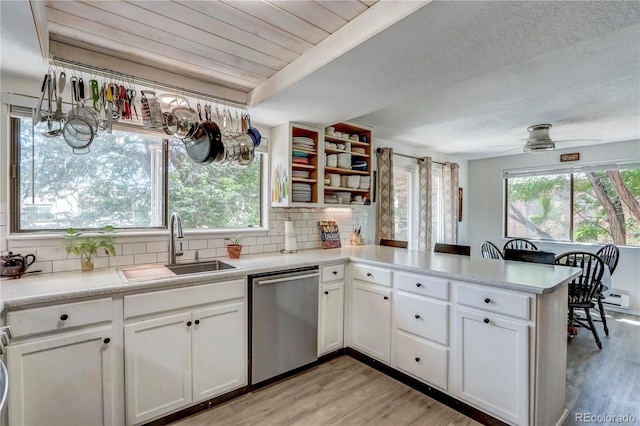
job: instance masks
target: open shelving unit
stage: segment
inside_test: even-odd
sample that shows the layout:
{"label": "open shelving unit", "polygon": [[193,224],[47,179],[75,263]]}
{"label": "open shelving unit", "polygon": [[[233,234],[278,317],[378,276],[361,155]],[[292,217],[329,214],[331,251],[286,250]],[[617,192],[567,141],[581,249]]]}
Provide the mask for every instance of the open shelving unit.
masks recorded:
{"label": "open shelving unit", "polygon": [[[371,180],[368,188],[331,187],[327,182],[327,174],[338,174],[342,176],[371,176],[372,163],[371,158],[371,129],[347,123],[340,123],[333,125],[335,132],[343,133],[347,137],[327,134],[321,129],[297,123],[289,122],[272,128],[271,149],[271,189],[270,194],[272,207],[317,207],[354,206],[360,204],[351,204],[355,196],[360,196],[364,199],[371,200]],[[358,170],[344,167],[326,167],[326,155],[350,154],[352,161],[364,161],[366,165],[365,170]],[[293,185],[297,183],[308,184],[311,188],[311,201],[294,201],[292,195]],[[337,193],[350,193],[349,203],[337,204],[326,202],[325,197]],[[307,138],[313,141],[313,147],[303,148],[298,146],[294,147],[294,140],[297,136]],[[294,162],[294,151],[305,153],[309,163]],[[309,171],[308,177],[296,176],[292,175],[297,171]],[[343,149],[327,147],[325,143],[335,143],[341,145]],[[348,139],[350,135],[362,136],[364,141]],[[351,149],[347,150],[348,145]]]}
{"label": "open shelving unit", "polygon": [[[372,134],[371,129],[347,123],[338,123],[331,126],[335,129],[333,135],[327,133],[325,127],[324,138],[324,151],[326,155],[347,153],[351,154],[352,162],[356,160],[366,162],[366,170],[360,170],[325,166],[324,170],[326,179],[328,173],[338,174],[342,176],[349,176],[353,175],[366,176],[371,176],[372,165],[371,156],[371,148]],[[364,188],[334,187],[324,185],[324,197],[339,192],[350,192],[352,201],[355,196],[361,196],[367,200],[371,200],[371,180],[368,187]],[[345,149],[330,148],[325,145],[328,143],[335,143],[340,146],[343,145]],[[358,140],[350,139],[351,135],[358,135]],[[351,147],[351,150],[346,150],[347,145]],[[358,153],[353,148],[360,148]],[[333,206],[336,204],[325,204],[328,206]],[[342,136],[335,135],[342,134]]]}

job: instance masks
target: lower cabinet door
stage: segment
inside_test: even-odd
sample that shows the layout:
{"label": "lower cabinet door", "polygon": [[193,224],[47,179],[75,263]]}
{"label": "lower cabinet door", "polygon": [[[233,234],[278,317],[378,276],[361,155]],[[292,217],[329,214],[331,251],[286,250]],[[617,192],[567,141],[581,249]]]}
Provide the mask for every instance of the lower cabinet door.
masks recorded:
{"label": "lower cabinet door", "polygon": [[445,391],[447,390],[448,361],[448,350],[444,348],[407,334],[396,329],[394,349],[395,351],[395,361],[397,368],[427,383]]}
{"label": "lower cabinet door", "polygon": [[246,303],[242,302],[223,306],[195,311],[192,316],[194,323],[192,334],[192,347],[193,371],[192,375],[194,403],[211,398],[246,385],[248,363],[247,354],[247,320]]}
{"label": "lower cabinet door", "polygon": [[456,312],[456,336],[458,344],[456,362],[457,376],[456,392],[461,399],[465,400],[487,412],[514,424],[526,425],[528,421],[529,381],[528,360],[529,354],[528,325],[498,317],[492,314],[468,311],[459,308]]}
{"label": "lower cabinet door", "polygon": [[373,357],[390,364],[391,306],[391,290],[389,289],[354,281],[353,286],[352,321],[352,346],[357,349]]}
{"label": "lower cabinet door", "polygon": [[325,284],[320,287],[319,304],[319,308],[318,355],[322,355],[339,349],[343,347],[343,322],[344,286],[343,282],[332,284]]}
{"label": "lower cabinet door", "polygon": [[192,401],[191,366],[191,312],[187,312],[133,323],[125,325],[125,371],[127,424],[137,424],[176,410],[187,405]]}
{"label": "lower cabinet door", "polygon": [[114,348],[110,342],[112,330],[110,327],[44,338],[7,347],[7,360],[10,383],[8,406],[9,425],[112,425],[120,422],[114,418],[114,374],[113,360]]}

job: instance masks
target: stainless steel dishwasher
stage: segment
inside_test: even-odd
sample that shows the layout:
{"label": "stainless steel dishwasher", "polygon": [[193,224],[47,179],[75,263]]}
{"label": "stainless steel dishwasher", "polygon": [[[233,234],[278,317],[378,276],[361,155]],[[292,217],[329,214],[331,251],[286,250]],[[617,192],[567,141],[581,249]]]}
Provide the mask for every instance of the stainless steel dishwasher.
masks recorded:
{"label": "stainless steel dishwasher", "polygon": [[319,277],[318,266],[250,276],[249,280],[251,295],[251,384],[256,384],[310,363],[317,361],[317,336]]}

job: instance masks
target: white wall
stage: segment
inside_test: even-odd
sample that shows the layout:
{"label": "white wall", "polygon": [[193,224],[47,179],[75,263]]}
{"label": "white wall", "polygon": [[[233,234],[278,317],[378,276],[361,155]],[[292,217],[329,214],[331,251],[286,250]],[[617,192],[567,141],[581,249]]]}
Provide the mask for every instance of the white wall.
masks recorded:
{"label": "white wall", "polygon": [[[501,247],[508,240],[504,238],[504,195],[504,185],[502,175],[504,169],[522,168],[534,166],[547,166],[560,164],[559,155],[566,152],[580,152],[581,163],[609,160],[640,158],[640,141],[636,140],[563,150],[558,150],[542,154],[524,154],[469,161],[468,222],[468,240],[472,248],[472,255],[479,255],[479,247],[483,241],[488,240]],[[629,291],[631,295],[630,307],[632,311],[640,311],[640,247],[620,247],[620,260],[617,268],[612,277],[612,288]],[[596,251],[600,247],[589,244],[555,243],[546,242],[541,244],[536,243],[539,248],[551,250],[557,254],[573,250]]]}

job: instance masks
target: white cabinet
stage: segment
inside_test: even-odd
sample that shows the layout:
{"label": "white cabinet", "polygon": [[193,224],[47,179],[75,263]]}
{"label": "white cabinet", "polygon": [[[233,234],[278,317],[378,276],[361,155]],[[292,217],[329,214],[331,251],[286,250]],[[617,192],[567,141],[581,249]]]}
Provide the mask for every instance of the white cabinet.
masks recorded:
{"label": "white cabinet", "polygon": [[[125,325],[125,373],[127,390],[126,401],[127,424],[138,424],[241,387],[247,384],[247,333],[246,284],[244,279],[228,282],[157,292],[125,297],[125,315],[130,315],[134,318]],[[174,309],[167,313],[165,305],[167,300],[172,300]],[[142,313],[143,317],[135,316]]]}
{"label": "white cabinet", "polygon": [[[116,395],[122,395],[116,389],[118,371],[113,360],[121,354],[121,346],[114,342],[111,320],[112,299],[102,299],[96,302],[84,302],[77,304],[66,304],[11,312],[7,313],[7,323],[17,331],[10,345],[6,348],[8,371],[11,382],[8,403],[9,425],[111,425],[121,423],[121,418],[116,412]],[[86,310],[89,305],[95,310]]]}
{"label": "white cabinet", "polygon": [[318,356],[323,355],[342,348],[344,344],[344,280],[345,264],[333,265],[323,266],[320,271],[321,279],[321,284],[319,288],[318,333]]}
{"label": "white cabinet", "polygon": [[458,308],[456,312],[456,358],[454,367],[457,375],[456,391],[457,397],[474,405],[493,415],[515,424],[528,424],[529,386],[529,335],[529,326],[525,323],[504,318],[494,314]]}
{"label": "white cabinet", "polygon": [[352,331],[351,338],[351,344],[354,348],[383,362],[390,363],[391,331],[391,289],[369,284],[359,281],[353,281],[353,290],[351,316]]}
{"label": "white cabinet", "polygon": [[245,385],[247,381],[247,339],[246,304],[243,302],[195,311],[193,315],[194,326],[192,330],[192,354],[193,370],[192,374],[193,392],[193,402],[199,402],[216,396]]}
{"label": "white cabinet", "polygon": [[394,285],[396,289],[394,296],[393,322],[395,328],[393,344],[393,365],[400,370],[444,391],[448,391],[449,343],[449,311],[450,305],[448,301],[449,289],[449,282],[443,279],[399,271],[394,271]]}
{"label": "white cabinet", "polygon": [[127,424],[136,424],[182,407],[191,402],[191,338],[190,327],[186,324],[191,321],[191,312],[188,312],[125,325],[125,363]]}

